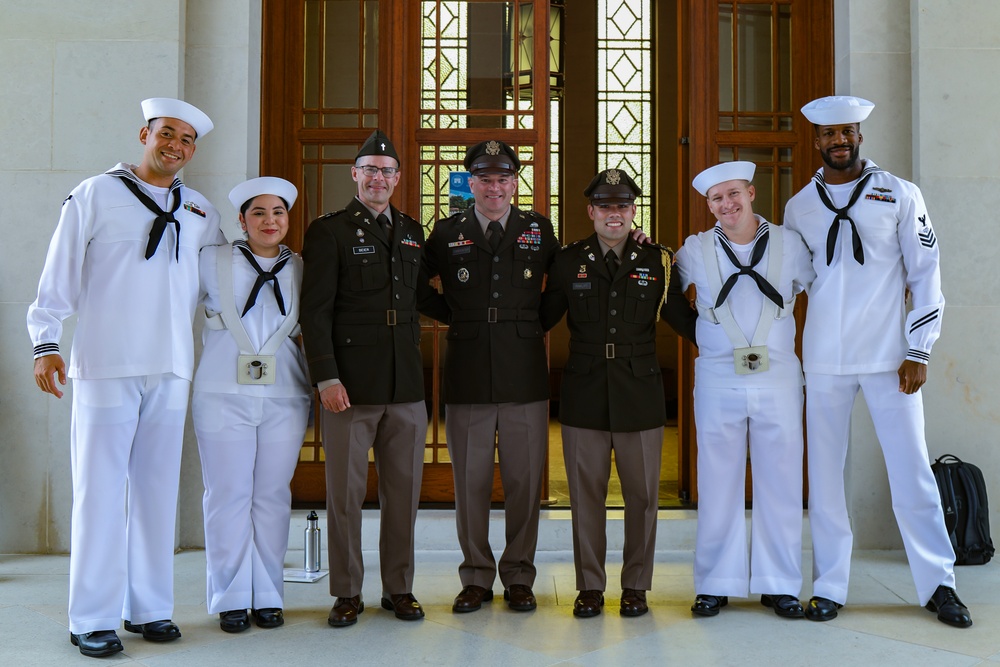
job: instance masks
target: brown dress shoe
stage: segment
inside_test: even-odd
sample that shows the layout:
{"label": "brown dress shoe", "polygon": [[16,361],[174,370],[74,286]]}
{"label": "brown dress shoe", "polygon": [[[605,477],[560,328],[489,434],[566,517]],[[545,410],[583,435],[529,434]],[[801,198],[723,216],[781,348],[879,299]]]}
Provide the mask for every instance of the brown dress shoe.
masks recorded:
{"label": "brown dress shoe", "polygon": [[406,594],[393,594],[388,598],[383,597],[381,601],[381,605],[383,609],[394,611],[396,618],[402,620],[418,620],[424,618],[425,614],[420,604],[410,592]]}
{"label": "brown dress shoe", "polygon": [[364,611],[364,604],[360,595],[348,598],[338,597],[328,616],[328,622],[330,626],[337,627],[344,627],[352,625],[357,622],[358,615]]}
{"label": "brown dress shoe", "polygon": [[454,601],[453,608],[453,613],[464,613],[476,611],[480,609],[484,601],[489,601],[493,599],[493,591],[476,585],[469,585],[464,587]]}
{"label": "brown dress shoe", "polygon": [[593,617],[599,615],[604,604],[604,596],[602,591],[596,590],[585,590],[580,591],[574,603],[573,615],[577,617],[584,618]]}
{"label": "brown dress shoe", "polygon": [[519,611],[529,611],[534,610],[537,606],[536,600],[530,587],[522,584],[513,584],[504,591],[504,599],[508,601],[508,605],[512,610]]}
{"label": "brown dress shoe", "polygon": [[621,615],[631,617],[640,616],[648,612],[648,607],[646,599],[646,591],[634,589],[624,589],[622,593],[620,604],[620,611]]}

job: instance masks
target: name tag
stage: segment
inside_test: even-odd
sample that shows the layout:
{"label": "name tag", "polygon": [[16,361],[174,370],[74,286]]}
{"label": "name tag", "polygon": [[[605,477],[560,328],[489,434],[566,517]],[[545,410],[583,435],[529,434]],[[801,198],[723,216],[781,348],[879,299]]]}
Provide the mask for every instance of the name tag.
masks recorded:
{"label": "name tag", "polygon": [[592,289],[592,282],[572,282],[572,290],[588,290]]}
{"label": "name tag", "polygon": [[749,347],[739,348],[734,349],[734,357],[735,371],[737,375],[744,375],[760,373],[769,370],[769,365],[768,348],[765,346],[753,346]]}
{"label": "name tag", "polygon": [[353,247],[353,254],[358,255],[375,254],[375,246],[371,245],[369,246],[359,246]]}
{"label": "name tag", "polygon": [[245,385],[267,385],[275,383],[276,373],[276,357],[272,355],[239,355],[237,367],[237,383]]}
{"label": "name tag", "polygon": [[452,256],[457,255],[469,254],[472,250],[472,246],[464,246],[462,247],[455,247],[451,248],[451,252]]}

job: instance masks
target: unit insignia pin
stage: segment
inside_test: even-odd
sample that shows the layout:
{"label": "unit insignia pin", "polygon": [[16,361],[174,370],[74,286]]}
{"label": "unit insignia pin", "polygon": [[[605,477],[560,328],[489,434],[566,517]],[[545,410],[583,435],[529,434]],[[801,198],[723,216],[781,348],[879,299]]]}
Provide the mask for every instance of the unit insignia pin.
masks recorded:
{"label": "unit insignia pin", "polygon": [[464,283],[468,281],[470,276],[468,269],[463,267],[458,270],[457,275],[458,280]]}
{"label": "unit insignia pin", "polygon": [[532,269],[525,269],[524,272],[524,277],[526,280],[531,278],[533,274],[531,270]]}

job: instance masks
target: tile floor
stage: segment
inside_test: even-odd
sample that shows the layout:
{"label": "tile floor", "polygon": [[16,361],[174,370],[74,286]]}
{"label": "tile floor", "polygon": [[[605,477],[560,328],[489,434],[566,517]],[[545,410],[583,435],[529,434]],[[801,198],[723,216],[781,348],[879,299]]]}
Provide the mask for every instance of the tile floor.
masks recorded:
{"label": "tile floor", "polygon": [[[498,581],[496,599],[479,612],[457,616],[450,611],[451,600],[460,588],[456,571],[461,556],[454,548],[451,513],[421,513],[415,593],[428,614],[422,622],[403,623],[379,607],[380,588],[377,575],[377,514],[368,512],[365,521],[365,560],[369,574],[363,594],[369,605],[356,626],[333,630],[325,621],[331,603],[325,578],[316,584],[286,584],[286,625],[273,631],[254,628],[240,635],[226,635],[205,611],[204,552],[183,550],[175,559],[176,619],[184,635],[178,642],[156,645],[120,631],[126,651],[105,660],[105,664],[160,665],[456,665],[571,666],[680,664],[703,665],[933,665],[937,667],[1000,664],[1000,583],[995,564],[958,569],[959,592],[974,614],[975,626],[966,630],[948,628],[915,604],[913,587],[902,551],[856,552],[854,559],[850,602],[837,619],[827,623],[781,620],[756,600],[734,600],[716,619],[693,618],[688,609],[693,597],[692,568],[693,513],[664,512],[660,523],[654,588],[650,595],[651,613],[639,618],[622,618],[617,612],[617,578],[620,567],[620,516],[613,514],[609,525],[609,591],[607,613],[593,619],[576,619],[570,614],[576,590],[565,517],[545,518],[539,545],[536,591],[540,608],[530,613],[511,612],[502,604]],[[68,557],[61,555],[0,555],[0,665],[99,665],[69,644],[66,611]],[[287,566],[301,566],[301,512],[292,521]],[[499,543],[503,523],[494,518],[494,544]],[[804,552],[803,563],[808,583],[810,552]]]}

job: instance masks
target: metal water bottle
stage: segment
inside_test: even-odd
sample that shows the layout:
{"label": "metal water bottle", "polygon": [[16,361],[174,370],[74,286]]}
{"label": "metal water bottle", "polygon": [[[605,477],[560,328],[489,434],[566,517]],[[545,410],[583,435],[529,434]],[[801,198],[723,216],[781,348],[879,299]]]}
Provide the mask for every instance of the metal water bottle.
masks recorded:
{"label": "metal water bottle", "polygon": [[321,568],[320,564],[321,546],[320,538],[322,533],[318,527],[318,516],[315,511],[311,511],[307,517],[307,526],[304,531],[304,570],[307,572],[318,572]]}

